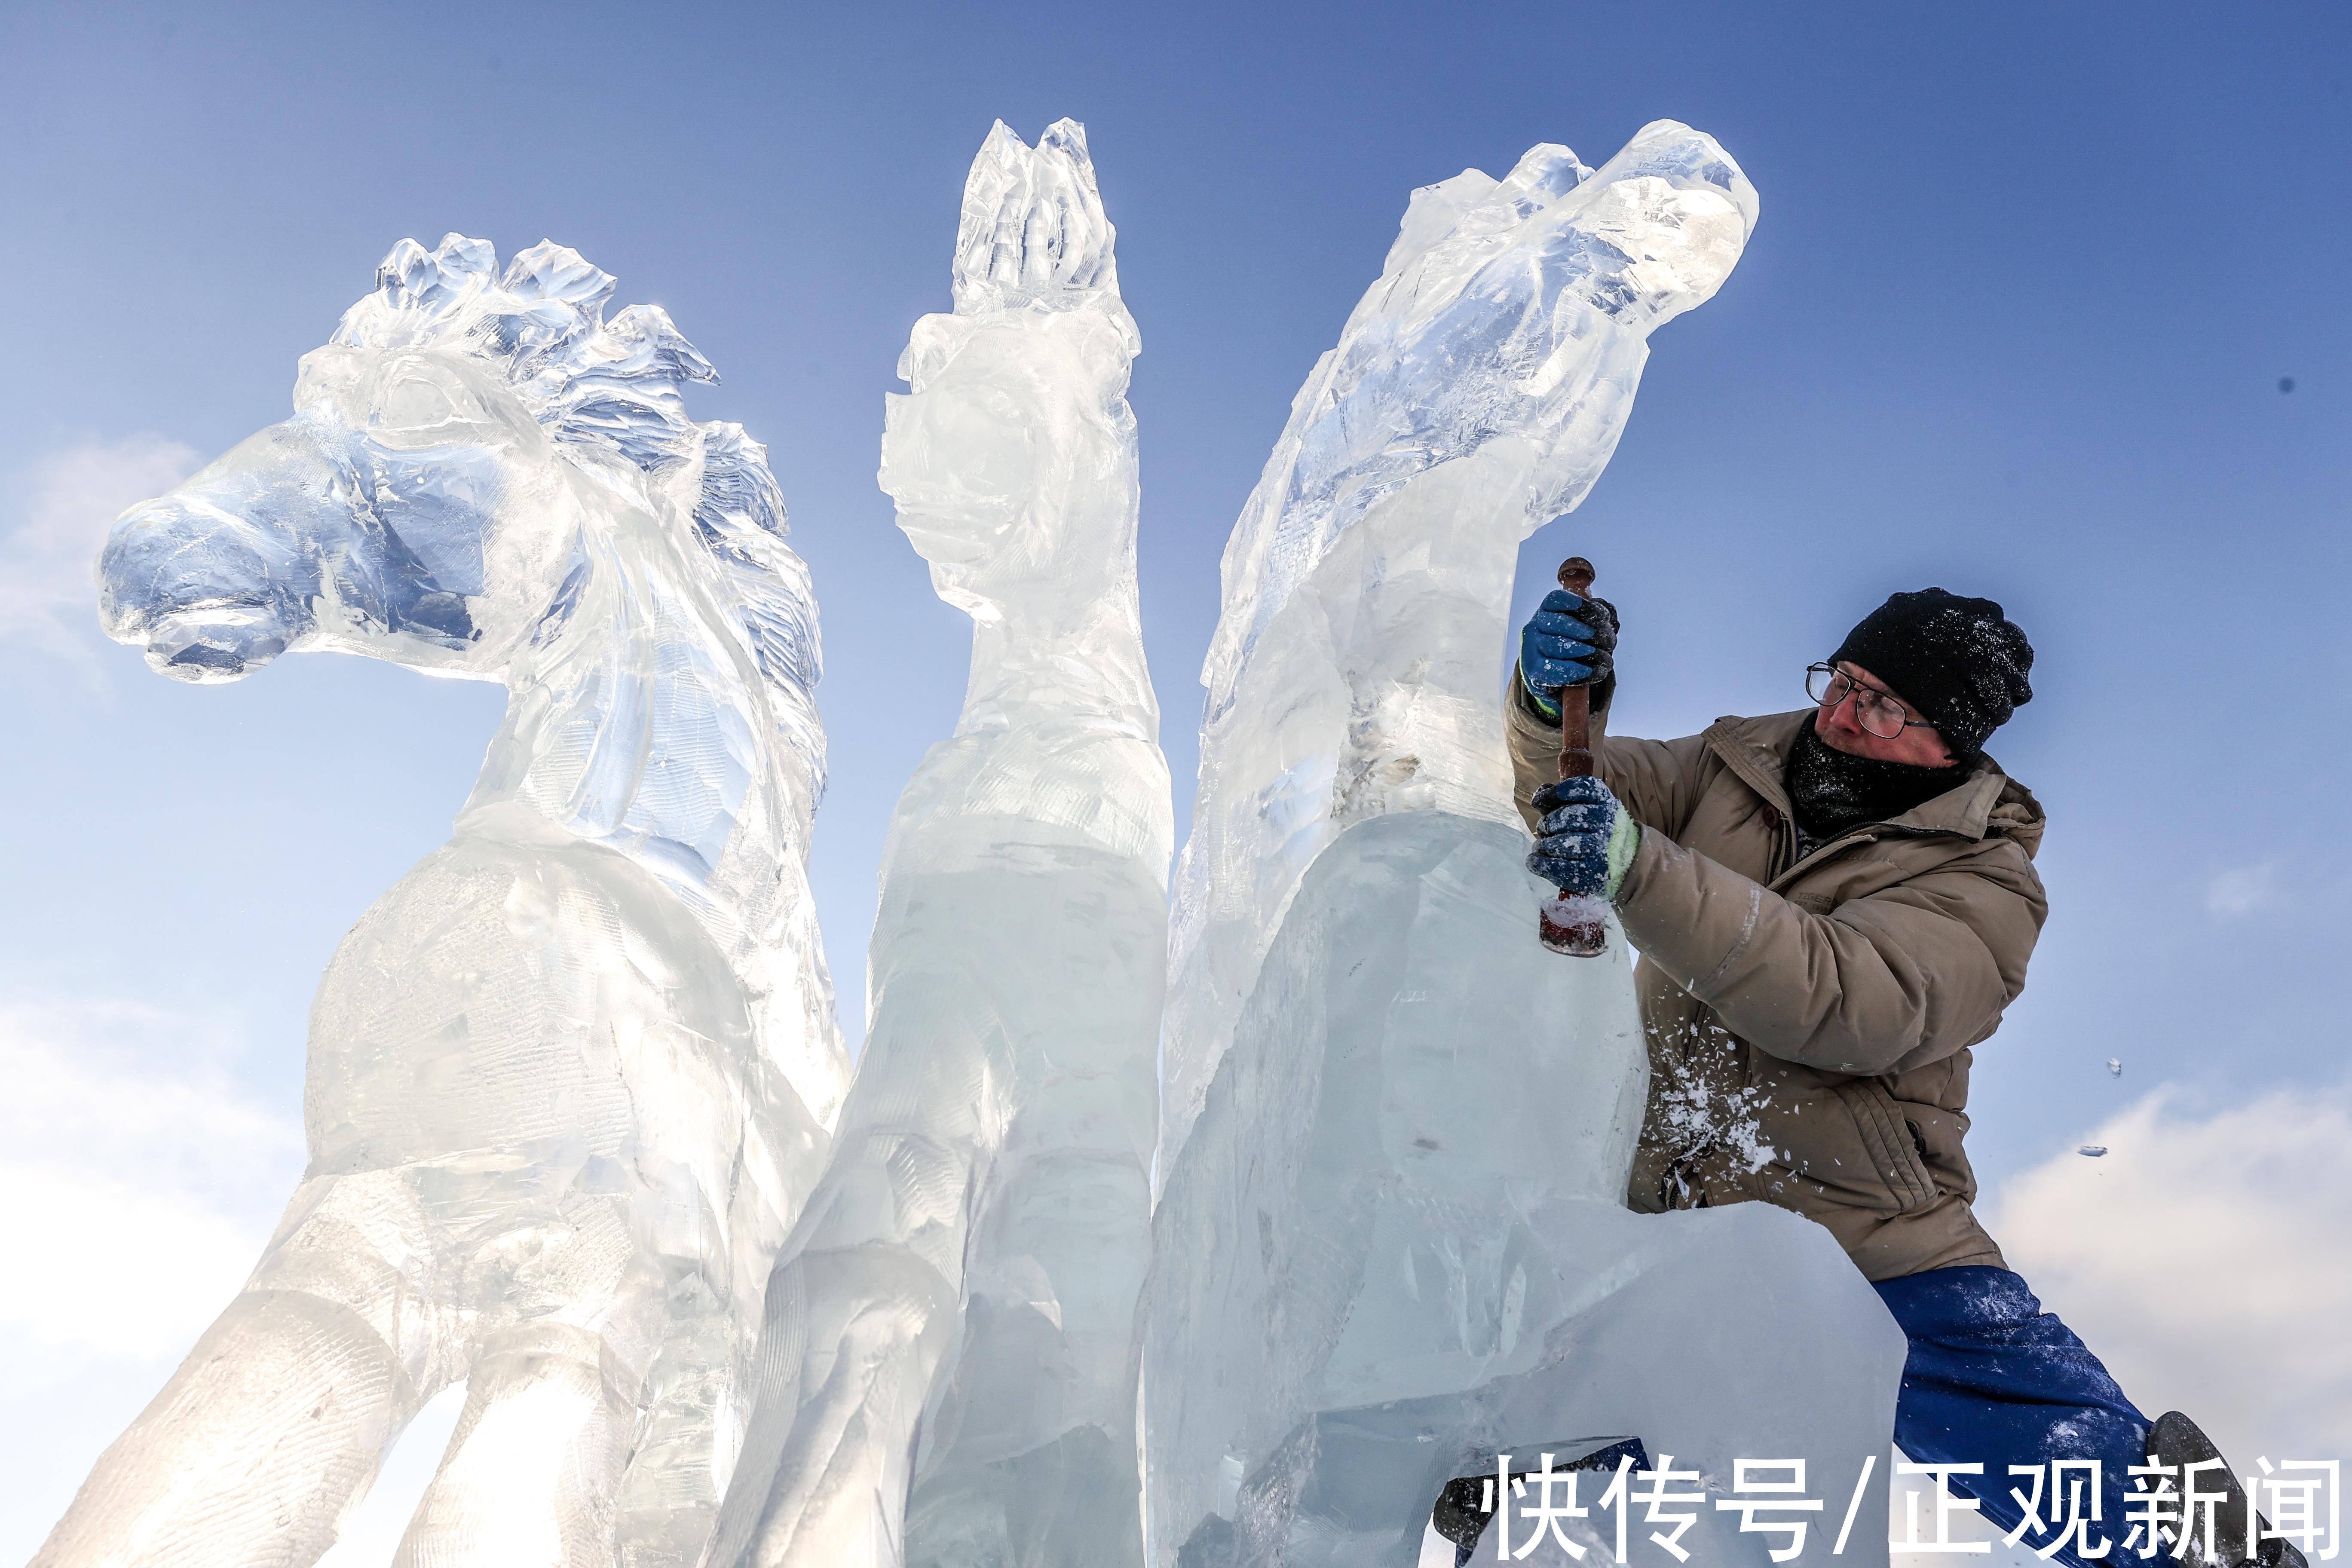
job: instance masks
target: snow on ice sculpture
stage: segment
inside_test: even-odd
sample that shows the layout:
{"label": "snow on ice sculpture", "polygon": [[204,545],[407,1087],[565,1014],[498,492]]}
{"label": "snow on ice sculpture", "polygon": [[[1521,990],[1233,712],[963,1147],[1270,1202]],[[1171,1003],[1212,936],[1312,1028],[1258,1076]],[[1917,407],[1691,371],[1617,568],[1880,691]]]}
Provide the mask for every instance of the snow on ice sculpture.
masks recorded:
{"label": "snow on ice sculpture", "polygon": [[542,242],[499,270],[489,244],[452,235],[434,252],[404,240],[328,344],[303,358],[290,419],[256,434],[172,493],[121,518],[100,562],[104,625],[164,674],[201,683],[239,679],[288,649],[337,649],[509,687],[508,711],[451,838],[385,894],[342,941],[314,1001],[306,1098],[310,1166],[251,1279],[131,1428],[106,1452],[36,1563],[215,1568],[313,1562],[415,1410],[457,1379],[468,1384],[460,1425],[405,1537],[402,1564],[692,1563],[702,1552],[733,1462],[768,1266],[819,1171],[847,1076],[803,866],[824,772],[815,607],[763,449],[734,424],[689,422],[679,387],[714,374],[656,307],[603,316],[614,280],[568,249]]}
{"label": "snow on ice sculpture", "polygon": [[[1655,326],[1710,298],[1738,259],[1758,209],[1753,187],[1711,138],[1660,121],[1597,172],[1558,145],[1535,147],[1502,182],[1473,170],[1415,194],[1383,270],[1308,379],[1226,550],[1223,613],[1210,655],[1195,825],[1178,870],[1154,1245],[1141,1351],[1149,1561],[1157,1568],[1453,1563],[1431,1513],[1447,1482],[1630,1437],[1727,1490],[1733,1459],[1811,1456],[1817,1486],[1845,1484],[1886,1439],[1905,1342],[1826,1233],[1769,1205],[1643,1217],[1622,1206],[1647,1071],[1622,931],[1600,959],[1563,958],[1538,945],[1535,910],[1549,889],[1526,872],[1500,715],[1510,581],[1519,542],[1584,497],[1617,443]],[[1709,1562],[1761,1563],[1769,1538],[1706,1510],[1682,1545]]]}
{"label": "snow on ice sculpture", "polygon": [[1118,291],[1112,244],[1080,126],[1061,121],[1031,150],[999,122],[975,159],[962,205],[950,314],[921,319],[899,366],[913,393],[890,399],[880,477],[940,596],[973,616],[971,671],[956,733],[927,754],[900,798],[889,832],[869,969],[872,1026],[827,1168],[770,1282],[758,1406],[712,1552],[719,1565],[977,1564],[1108,1568],[1140,1561],[1130,1348],[1135,1304],[1145,1268],[1172,805],[1139,622],[1134,562],[1139,499],[1135,422],[1123,395],[1139,340]]}

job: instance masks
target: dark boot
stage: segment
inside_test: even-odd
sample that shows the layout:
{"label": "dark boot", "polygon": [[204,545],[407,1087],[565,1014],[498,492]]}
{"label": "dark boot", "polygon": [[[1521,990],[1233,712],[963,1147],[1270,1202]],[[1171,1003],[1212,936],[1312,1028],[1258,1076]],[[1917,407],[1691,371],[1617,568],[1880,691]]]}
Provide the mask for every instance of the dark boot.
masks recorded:
{"label": "dark boot", "polygon": [[[2246,1539],[2247,1500],[2242,1483],[2225,1464],[2219,1475],[2227,1498],[2221,1504],[2213,1532],[2214,1556],[2207,1557],[2201,1520],[2182,1520],[2183,1539],[2177,1545],[2176,1559],[2184,1568],[2239,1568],[2252,1558],[2263,1568],[2307,1568],[2305,1555],[2290,1542],[2280,1540],[2263,1541],[2259,1553],[2249,1552]],[[2217,1448],[2193,1421],[2176,1410],[2160,1416],[2147,1434],[2147,1449],[2157,1464],[2175,1467],[2222,1458]],[[2200,1490],[2211,1490],[2215,1473],[2208,1470],[2198,1477]],[[2260,1527],[2267,1531],[2269,1523],[2263,1518]]]}

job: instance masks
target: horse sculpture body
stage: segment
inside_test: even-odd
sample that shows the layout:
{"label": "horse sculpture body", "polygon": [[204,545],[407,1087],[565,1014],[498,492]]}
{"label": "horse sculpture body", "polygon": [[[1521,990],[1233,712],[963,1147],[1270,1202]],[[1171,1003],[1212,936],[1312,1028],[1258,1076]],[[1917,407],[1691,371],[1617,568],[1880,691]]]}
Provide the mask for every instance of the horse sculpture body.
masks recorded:
{"label": "horse sculpture body", "polygon": [[1140,339],[1118,292],[1113,240],[1081,126],[1064,120],[1030,148],[999,121],[974,160],[963,198],[953,275],[954,311],[919,321],[899,366],[911,393],[890,399],[880,479],[940,595],[974,617],[971,674],[956,732],[928,752],[900,797],[891,823],[868,969],[872,1022],[828,1168],[781,1255],[769,1287],[754,1415],[709,1568],[1123,1568],[1140,1560],[1130,1339],[1150,1238],[1149,1191],[1172,809],[1137,601],[1138,437],[1125,389]]}
{"label": "horse sculpture body", "polygon": [[541,243],[499,271],[489,245],[451,235],[435,252],[404,241],[328,345],[304,357],[291,419],[256,434],[171,494],[124,514],[100,563],[106,628],[165,674],[203,683],[239,678],[289,647],[351,651],[510,687],[509,710],[452,837],[379,900],[341,944],[313,1005],[306,1101],[311,1165],[253,1276],[134,1426],[107,1451],[36,1563],[218,1568],[315,1561],[407,1420],[441,1388],[466,1380],[465,1413],[402,1549],[402,1564],[688,1563],[700,1552],[732,1467],[770,1263],[823,1163],[847,1076],[804,875],[807,831],[824,775],[815,610],[762,449],[736,426],[688,421],[678,390],[713,374],[657,308],[602,317],[614,280],[566,248]]}

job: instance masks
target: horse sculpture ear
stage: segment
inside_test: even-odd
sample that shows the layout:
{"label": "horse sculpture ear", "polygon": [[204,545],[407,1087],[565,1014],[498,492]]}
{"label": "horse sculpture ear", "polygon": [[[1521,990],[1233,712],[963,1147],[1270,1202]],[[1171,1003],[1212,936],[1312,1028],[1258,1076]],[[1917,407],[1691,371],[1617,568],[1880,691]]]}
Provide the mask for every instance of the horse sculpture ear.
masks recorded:
{"label": "horse sculpture ear", "polygon": [[398,243],[377,268],[379,289],[395,296],[391,302],[397,306],[438,309],[468,285],[478,286],[491,279],[496,265],[495,249],[488,242],[453,233],[445,236],[439,247],[430,253],[411,238]]}
{"label": "horse sculpture ear", "polygon": [[479,293],[496,287],[496,256],[490,242],[451,233],[431,252],[409,237],[395,244],[376,270],[377,289],[347,310],[330,343],[352,347],[390,347],[418,342],[431,335],[430,321],[447,315],[467,293]]}
{"label": "horse sculpture ear", "polygon": [[585,260],[576,250],[545,240],[515,255],[509,263],[499,286],[520,300],[561,301],[572,307],[593,322],[602,322],[602,310],[614,291],[617,279]]}

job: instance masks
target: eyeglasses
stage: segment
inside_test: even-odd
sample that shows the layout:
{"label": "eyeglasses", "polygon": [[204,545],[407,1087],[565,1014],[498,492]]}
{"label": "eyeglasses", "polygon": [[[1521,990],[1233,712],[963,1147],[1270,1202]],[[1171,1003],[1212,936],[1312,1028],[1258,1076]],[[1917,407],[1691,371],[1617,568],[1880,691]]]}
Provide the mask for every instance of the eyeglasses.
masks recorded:
{"label": "eyeglasses", "polygon": [[1930,721],[1908,720],[1903,704],[1889,694],[1857,681],[1832,665],[1818,663],[1808,667],[1806,690],[1816,705],[1833,709],[1852,696],[1855,700],[1855,719],[1864,731],[1881,739],[1895,739],[1908,727],[1934,728]]}

